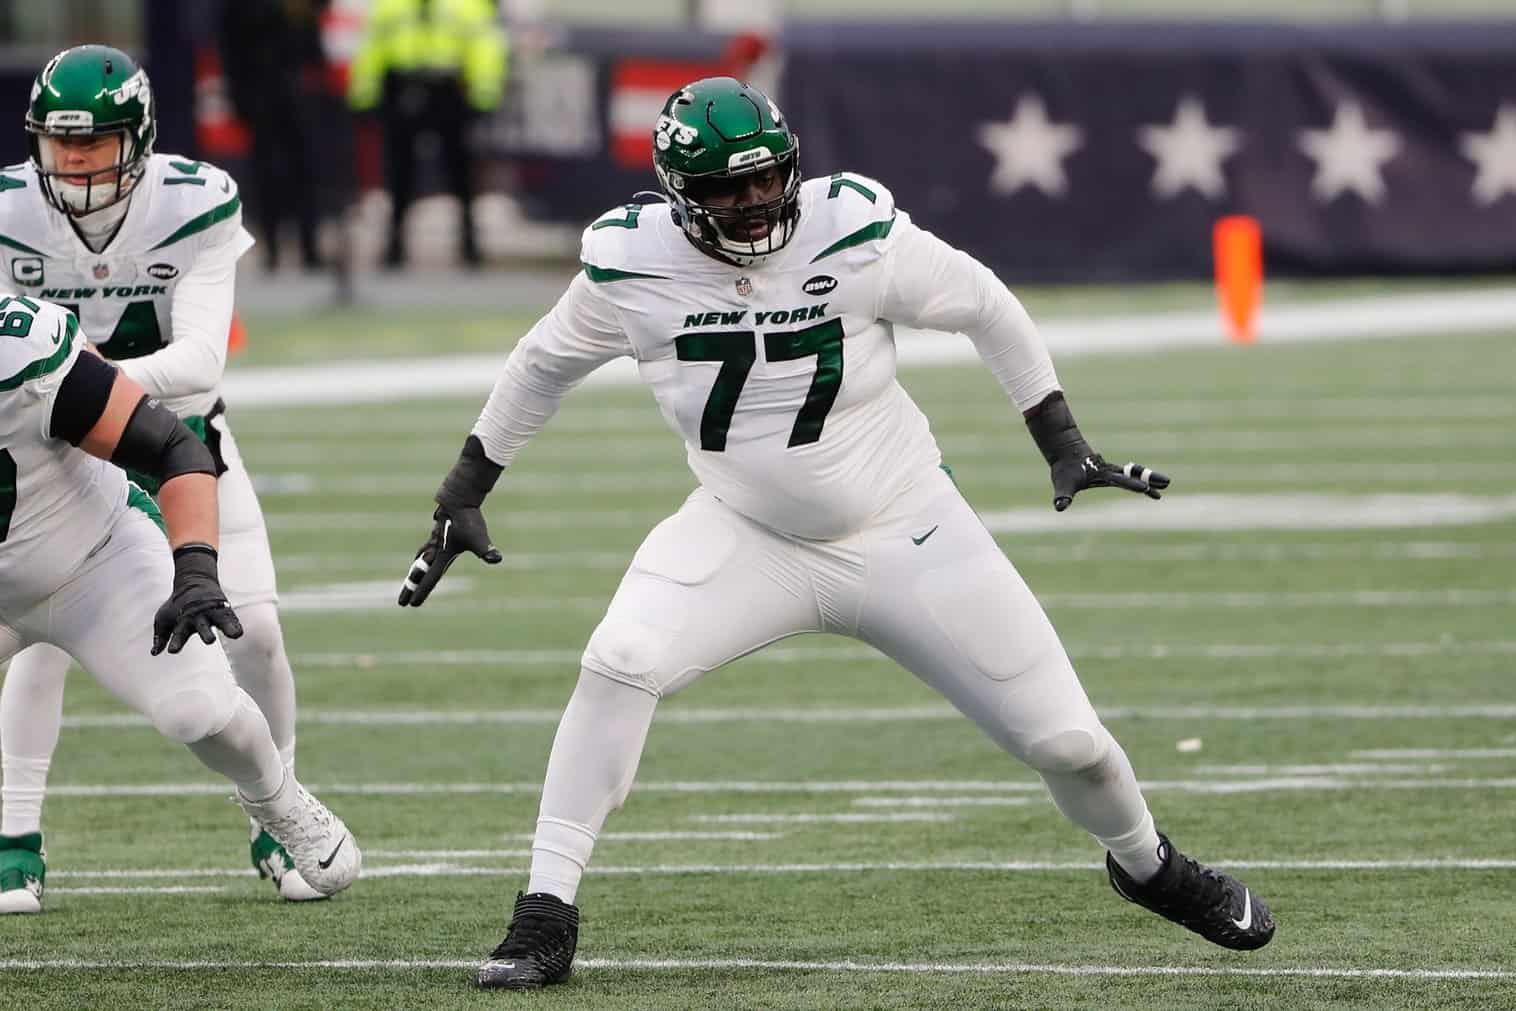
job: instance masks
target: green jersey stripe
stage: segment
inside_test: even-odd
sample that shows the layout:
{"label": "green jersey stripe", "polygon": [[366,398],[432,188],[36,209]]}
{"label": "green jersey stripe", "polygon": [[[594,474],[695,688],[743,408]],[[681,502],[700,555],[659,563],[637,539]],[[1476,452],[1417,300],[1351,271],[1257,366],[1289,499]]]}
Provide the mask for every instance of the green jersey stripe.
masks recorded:
{"label": "green jersey stripe", "polygon": [[0,245],[7,246],[23,252],[41,256],[45,256],[46,254],[6,235],[0,234]]}
{"label": "green jersey stripe", "polygon": [[660,275],[645,274],[619,270],[614,268],[602,268],[582,261],[583,269],[591,281],[598,283],[606,283],[629,279],[669,279]]}
{"label": "green jersey stripe", "polygon": [[78,329],[77,319],[70,313],[66,318],[65,329],[58,348],[49,357],[35,361],[8,378],[0,380],[0,392],[15,390],[26,382],[46,375],[57,369],[68,357]]}
{"label": "green jersey stripe", "polygon": [[188,221],[170,236],[151,248],[149,251],[156,251],[206,229],[236,214],[240,208],[240,194],[218,206]]}
{"label": "green jersey stripe", "polygon": [[822,251],[813,258],[812,263],[838,252],[866,242],[887,237],[892,229],[895,219],[893,214],[890,219],[869,224],[844,237]]}

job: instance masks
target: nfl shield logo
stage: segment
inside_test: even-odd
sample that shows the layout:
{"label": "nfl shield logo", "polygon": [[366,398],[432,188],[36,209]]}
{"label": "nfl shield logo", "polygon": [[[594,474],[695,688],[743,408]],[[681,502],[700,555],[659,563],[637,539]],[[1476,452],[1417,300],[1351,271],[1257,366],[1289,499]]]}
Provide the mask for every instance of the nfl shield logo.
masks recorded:
{"label": "nfl shield logo", "polygon": [[737,279],[735,283],[736,291],[740,296],[747,297],[751,295],[753,290],[752,282],[749,278],[744,276]]}
{"label": "nfl shield logo", "polygon": [[98,263],[93,266],[92,271],[94,277],[98,280],[104,280],[110,275],[110,267],[105,263]]}

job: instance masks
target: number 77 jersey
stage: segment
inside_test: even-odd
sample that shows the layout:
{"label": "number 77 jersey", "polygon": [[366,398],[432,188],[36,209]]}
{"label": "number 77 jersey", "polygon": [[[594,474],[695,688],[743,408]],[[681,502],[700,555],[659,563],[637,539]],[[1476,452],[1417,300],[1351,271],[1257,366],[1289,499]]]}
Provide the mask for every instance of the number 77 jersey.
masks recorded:
{"label": "number 77 jersey", "polygon": [[914,227],[881,184],[863,177],[840,174],[803,183],[797,232],[784,248],[756,266],[740,267],[711,258],[688,242],[665,205],[628,206],[601,217],[586,230],[582,251],[584,274],[565,297],[583,304],[560,307],[538,326],[562,324],[588,326],[605,338],[620,333],[668,423],[685,439],[690,467],[703,485],[732,508],[774,529],[805,538],[832,539],[858,530],[898,493],[940,462],[940,454],[920,411],[897,382],[893,326],[878,317],[893,264],[890,254],[894,233]]}

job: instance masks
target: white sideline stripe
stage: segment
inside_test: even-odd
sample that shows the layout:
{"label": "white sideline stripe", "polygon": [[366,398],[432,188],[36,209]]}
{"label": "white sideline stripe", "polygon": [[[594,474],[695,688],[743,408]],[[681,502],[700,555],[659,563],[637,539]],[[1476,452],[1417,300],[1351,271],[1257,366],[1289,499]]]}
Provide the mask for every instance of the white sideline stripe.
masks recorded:
{"label": "white sideline stripe", "polygon": [[[1283,977],[1323,979],[1388,979],[1413,981],[1500,980],[1516,978],[1516,972],[1500,969],[1406,969],[1307,967],[1118,966],[1108,965],[1016,963],[915,963],[848,961],[815,962],[742,959],[608,959],[581,957],[575,960],[575,971],[713,971],[738,970],[905,974],[1046,975],[1072,977]],[[0,959],[0,971],[213,971],[232,970],[410,972],[420,969],[474,970],[479,960],[332,960],[288,962],[150,961],[32,960]]]}
{"label": "white sideline stripe", "polygon": [[[1481,642],[1433,641],[1397,643],[1373,642],[1314,644],[1265,643],[1253,644],[1155,644],[1069,645],[1068,652],[1074,659],[1159,659],[1172,657],[1245,658],[1376,656],[1419,656],[1449,654],[1516,654],[1516,640]],[[408,650],[361,652],[313,652],[292,655],[296,667],[351,667],[366,669],[383,666],[524,665],[578,664],[583,651],[568,649],[519,650],[507,649],[479,649],[475,650]],[[771,646],[744,659],[748,662],[797,663],[855,661],[887,661],[882,654],[868,646],[791,647]]]}
{"label": "white sideline stripe", "polygon": [[[1145,780],[1140,784],[1144,790],[1218,794],[1320,790],[1352,790],[1362,792],[1385,790],[1516,789],[1516,778],[1419,778],[1385,779],[1315,776],[1234,780]],[[881,791],[981,791],[995,793],[1041,792],[1041,782],[918,781],[758,782],[727,781],[643,782],[635,787],[640,794],[770,794],[774,793],[827,794],[871,793]],[[513,783],[365,783],[307,784],[314,794],[336,796],[537,795],[541,790],[540,782]],[[48,790],[54,796],[119,798],[205,796],[230,796],[230,786],[204,782],[148,784],[59,784]],[[707,816],[752,821],[749,816]]]}
{"label": "white sideline stripe", "polygon": [[[1498,420],[1516,415],[1516,404],[1507,398],[1460,395],[1459,399],[1427,396],[1399,399],[1374,396],[1284,399],[1251,398],[1239,400],[1108,398],[1081,402],[1080,416],[1127,424],[1146,419],[1171,425],[1183,422],[1214,425],[1218,422],[1298,421],[1305,406],[1312,417],[1403,424],[1410,420]],[[309,416],[249,410],[247,422],[239,420],[238,437],[244,444],[257,439],[296,436],[305,441],[348,441],[358,434],[461,436],[471,424],[478,409],[439,413],[432,405],[396,405],[381,415],[331,411],[315,425]],[[665,436],[670,432],[655,406],[609,407],[569,400],[551,422],[551,431],[596,433],[638,431]],[[935,405],[930,416],[935,429],[951,424],[982,425],[982,408],[946,403]]]}
{"label": "white sideline stripe", "polygon": [[217,894],[227,891],[224,886],[90,886],[82,887],[47,887],[46,895],[94,896],[99,895],[131,895],[154,894],[160,895],[203,894]]}
{"label": "white sideline stripe", "polygon": [[1358,750],[1350,752],[1351,757],[1369,759],[1468,759],[1491,758],[1516,758],[1516,748],[1423,749],[1408,748],[1406,749],[1380,749]]}
{"label": "white sideline stripe", "polygon": [[[1516,467],[1496,464],[1439,462],[1411,467],[1393,467],[1375,463],[1276,463],[1249,465],[1207,465],[1183,468],[1185,481],[1190,485],[1226,483],[1276,485],[1280,482],[1410,485],[1516,480]],[[650,471],[627,473],[578,473],[566,474],[514,473],[505,480],[512,495],[688,493],[697,484],[690,472]],[[286,497],[353,495],[424,496],[434,492],[439,481],[435,474],[395,475],[317,475],[301,472],[266,472],[254,476],[253,483],[260,496]],[[988,470],[961,475],[962,482],[978,488],[1041,488],[1044,479],[1032,472]]]}
{"label": "white sideline stripe", "polygon": [[1355,763],[1281,765],[1259,764],[1202,764],[1194,767],[1194,772],[1249,776],[1322,776],[1345,775],[1421,775],[1447,772],[1450,766],[1438,764],[1391,764],[1365,762]]}
{"label": "white sideline stripe", "polygon": [[[350,360],[318,365],[230,369],[222,382],[226,399],[240,408],[397,401],[461,394],[485,394],[492,388],[505,358],[505,347],[496,353],[373,361]],[[1262,343],[1330,342],[1400,335],[1470,333],[1505,329],[1516,316],[1516,291],[1492,290],[1384,295],[1263,308],[1257,329]],[[1226,340],[1216,311],[1190,311],[1079,318],[1049,318],[1038,329],[1057,358],[1089,353],[1125,353],[1183,347],[1223,348]],[[899,363],[906,368],[970,364],[979,360],[971,342],[964,337],[899,328],[896,333]],[[585,385],[635,385],[640,382],[634,362],[620,358],[587,376]]]}
{"label": "white sideline stripe", "polygon": [[983,524],[993,533],[1034,533],[1076,530],[1101,532],[1122,531],[1202,531],[1322,529],[1349,530],[1484,524],[1516,516],[1516,496],[1483,496],[1448,493],[1355,495],[1318,493],[1293,493],[1264,495],[1212,494],[1174,495],[1159,503],[1110,499],[1079,503],[1061,515],[1039,506],[982,512]]}
{"label": "white sideline stripe", "polygon": [[[630,832],[607,833],[598,837],[597,843],[614,842],[692,841],[769,841],[784,838],[785,834],[780,832],[710,831],[632,831]],[[505,839],[535,841],[535,835],[531,833],[506,834]]]}
{"label": "white sideline stripe", "polygon": [[[798,874],[984,872],[1007,873],[1063,873],[1097,871],[1105,865],[1098,861],[865,861],[832,863],[590,865],[585,872],[590,875],[621,876],[653,875],[670,876],[717,874]],[[1316,872],[1351,871],[1380,872],[1428,871],[1483,871],[1516,869],[1516,859],[1417,858],[1411,859],[1273,860],[1228,859],[1213,861],[1213,866],[1240,871],[1262,870]],[[257,875],[251,868],[157,868],[149,869],[50,870],[49,877],[96,880],[183,878],[239,878]],[[441,862],[433,863],[365,866],[363,877],[503,877],[526,873],[526,864],[515,867],[478,866]]]}
{"label": "white sideline stripe", "polygon": [[[1516,605],[1516,589],[1449,588],[1437,590],[1401,590],[1108,592],[1043,593],[1037,597],[1046,607],[1067,609],[1238,609],[1344,607],[1455,607]],[[399,581],[386,580],[301,587],[280,593],[280,607],[283,612],[368,611],[394,611]],[[609,598],[576,596],[492,596],[482,592],[463,593],[474,585],[466,578],[440,584],[438,590],[455,596],[448,606],[451,612],[498,611],[524,612],[569,610],[597,613],[605,611]]]}
{"label": "white sideline stripe", "polygon": [[[1383,705],[1370,703],[1321,705],[1235,706],[1096,706],[1103,719],[1135,719],[1255,721],[1263,720],[1502,719],[1516,719],[1516,704],[1492,703],[1485,704],[1445,705]],[[832,723],[932,721],[961,719],[961,714],[944,702],[914,706],[878,707],[737,707],[723,708],[670,706],[656,714],[660,725],[676,724],[689,725],[743,722]],[[502,710],[301,710],[301,724],[379,726],[507,724],[558,724],[563,710],[556,708],[526,708]],[[72,729],[147,728],[148,720],[132,713],[66,715],[62,725]],[[1167,653],[1135,654],[1162,658]]]}
{"label": "white sideline stripe", "polygon": [[[606,971],[717,971],[738,970],[930,975],[949,974],[999,975],[1043,975],[1073,977],[1283,977],[1325,979],[1386,979],[1414,981],[1501,980],[1516,978],[1516,972],[1500,969],[1397,969],[1334,967],[1124,966],[1081,964],[1000,963],[917,963],[850,961],[775,961],[748,959],[607,959],[580,956],[575,963],[575,970]],[[0,959],[0,971],[213,971],[232,970],[408,972],[420,969],[474,970],[479,960],[331,960],[291,962],[143,961],[36,960]]]}
{"label": "white sideline stripe", "polygon": [[[1262,544],[1258,543],[1222,544],[1210,542],[1164,545],[1124,545],[1118,548],[1105,544],[1076,543],[1065,546],[1046,544],[1008,544],[1007,553],[1016,564],[1041,563],[1058,564],[1083,560],[1107,560],[1117,555],[1124,561],[1191,562],[1365,560],[1402,561],[1516,558],[1516,544],[1480,542],[1429,542],[1423,541],[1380,544]],[[560,552],[514,553],[507,551],[500,564],[503,569],[524,571],[577,569],[617,571],[627,568],[631,554],[616,552]],[[276,563],[280,572],[321,572],[367,570],[388,572],[394,568],[395,555],[386,552],[369,554],[281,554]]]}
{"label": "white sideline stripe", "polygon": [[[1516,515],[1516,495],[1493,496],[1452,493],[1390,493],[1366,495],[1297,492],[1288,494],[1192,493],[1171,496],[1162,503],[1111,497],[1082,502],[1061,515],[1043,506],[983,511],[981,518],[992,534],[1110,533],[1119,531],[1174,532],[1257,530],[1347,530],[1464,526],[1502,521]],[[649,528],[677,508],[677,496],[671,496],[667,506],[636,509],[510,510],[491,517],[492,526],[510,530],[580,530],[586,528]],[[428,530],[424,518],[402,512],[344,512],[339,514],[267,511],[264,518],[271,529],[294,532],[408,530],[421,540]]]}
{"label": "white sideline stripe", "polygon": [[718,824],[847,824],[925,822],[947,822],[955,819],[950,815],[918,813],[870,814],[842,813],[819,814],[815,813],[745,813],[741,814],[703,815],[690,815],[690,820],[703,823]]}

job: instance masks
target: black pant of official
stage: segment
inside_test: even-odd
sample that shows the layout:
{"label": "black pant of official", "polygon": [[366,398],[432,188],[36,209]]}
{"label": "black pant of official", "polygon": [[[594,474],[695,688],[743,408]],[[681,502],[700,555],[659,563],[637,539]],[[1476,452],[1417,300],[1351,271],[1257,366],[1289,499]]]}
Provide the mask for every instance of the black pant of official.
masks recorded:
{"label": "black pant of official", "polygon": [[384,264],[398,267],[407,260],[403,226],[405,214],[415,197],[416,139],[429,131],[439,138],[447,186],[460,202],[462,213],[461,253],[465,262],[473,266],[480,261],[471,206],[473,189],[466,133],[474,115],[463,94],[461,79],[455,74],[391,72],[386,78],[381,114],[385,138],[385,158],[387,181],[392,201],[391,229]]}

